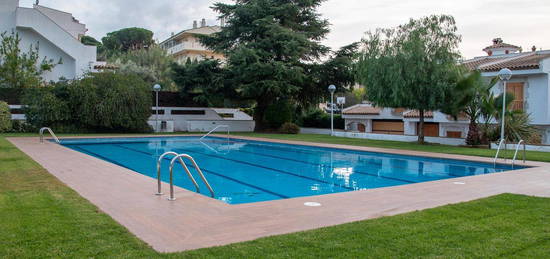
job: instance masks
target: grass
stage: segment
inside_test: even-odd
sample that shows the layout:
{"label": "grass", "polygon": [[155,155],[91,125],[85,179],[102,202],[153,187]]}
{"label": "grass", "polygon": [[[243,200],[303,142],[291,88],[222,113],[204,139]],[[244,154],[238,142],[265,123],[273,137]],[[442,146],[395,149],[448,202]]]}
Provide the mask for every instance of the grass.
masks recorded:
{"label": "grass", "polygon": [[[550,199],[507,194],[471,202],[447,206],[390,217],[358,222],[286,235],[271,237],[225,246],[171,254],[161,254],[154,251],[107,215],[59,181],[7,141],[0,134],[0,258],[226,258],[410,258],[414,257],[437,258],[550,258]],[[320,138],[323,142],[347,144],[347,139],[302,135],[309,142]],[[297,136],[270,135],[269,137],[291,139]],[[354,140],[354,144],[371,145],[370,141]]]}

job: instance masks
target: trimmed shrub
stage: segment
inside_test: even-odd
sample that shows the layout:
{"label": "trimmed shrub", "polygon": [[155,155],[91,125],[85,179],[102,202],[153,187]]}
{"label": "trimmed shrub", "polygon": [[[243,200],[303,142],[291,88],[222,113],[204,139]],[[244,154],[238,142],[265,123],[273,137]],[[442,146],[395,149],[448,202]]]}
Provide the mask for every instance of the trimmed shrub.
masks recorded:
{"label": "trimmed shrub", "polygon": [[[308,112],[301,118],[302,127],[321,128],[330,128],[331,124],[331,115],[319,109],[315,109]],[[345,125],[345,121],[340,114],[334,114],[334,129],[344,129]]]}
{"label": "trimmed shrub", "polygon": [[18,120],[13,120],[12,123],[12,128],[10,132],[13,133],[35,133],[39,130],[28,123],[24,121]]}
{"label": "trimmed shrub", "polygon": [[0,133],[11,131],[12,127],[11,115],[8,104],[6,102],[0,101]]}
{"label": "trimmed shrub", "polygon": [[24,103],[26,104],[25,113],[30,124],[35,127],[49,126],[60,132],[148,132],[152,129],[146,123],[151,114],[151,106],[150,89],[142,79],[134,75],[125,75],[106,72],[91,74],[80,80],[56,83],[54,87],[34,89],[28,91],[24,98]]}
{"label": "trimmed shrub", "polygon": [[286,134],[299,134],[300,132],[300,128],[299,126],[295,124],[290,122],[285,122],[279,129],[279,133]]}
{"label": "trimmed shrub", "polygon": [[267,107],[264,116],[264,120],[270,128],[275,129],[279,129],[284,123],[292,121],[292,117],[294,110],[293,106],[289,102],[285,100],[281,100]]}

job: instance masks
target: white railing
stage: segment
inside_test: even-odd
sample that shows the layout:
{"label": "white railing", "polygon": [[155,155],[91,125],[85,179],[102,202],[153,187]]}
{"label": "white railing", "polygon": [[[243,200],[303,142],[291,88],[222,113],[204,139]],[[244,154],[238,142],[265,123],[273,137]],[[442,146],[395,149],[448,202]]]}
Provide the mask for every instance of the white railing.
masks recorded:
{"label": "white railing", "polygon": [[211,130],[200,138],[200,140],[202,140],[210,135],[215,131],[220,128],[227,128],[227,137],[229,140],[230,130],[230,126],[228,125],[219,125],[215,127],[215,128]]}
{"label": "white railing", "polygon": [[[501,139],[498,146],[495,157],[494,158],[494,164],[496,165],[497,160],[499,156],[500,151],[502,147],[502,145],[503,143],[506,147],[505,139]],[[505,162],[506,161],[506,157],[504,157]]]}
{"label": "white railing", "polygon": [[512,166],[514,166],[518,153],[520,147],[523,143],[523,163],[527,162],[526,161],[526,144],[524,140],[521,140],[517,143],[514,155],[512,162]]}

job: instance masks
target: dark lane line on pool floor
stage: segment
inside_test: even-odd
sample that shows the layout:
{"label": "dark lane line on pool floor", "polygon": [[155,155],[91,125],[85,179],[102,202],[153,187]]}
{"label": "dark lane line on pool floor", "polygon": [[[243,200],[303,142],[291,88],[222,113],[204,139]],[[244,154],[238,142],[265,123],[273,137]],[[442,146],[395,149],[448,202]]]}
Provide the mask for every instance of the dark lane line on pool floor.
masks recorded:
{"label": "dark lane line on pool floor", "polygon": [[208,154],[196,151],[179,148],[177,149],[173,149],[176,151],[180,150],[185,152],[194,153],[206,156],[214,157],[220,159],[226,160],[251,166],[260,168],[285,174],[313,181],[330,185],[338,187],[349,190],[356,190],[353,188],[349,187],[340,185],[340,184],[324,181],[319,179],[301,175],[294,173],[274,168],[266,167],[267,166],[258,165],[248,162],[230,158],[227,158],[220,156]]}
{"label": "dark lane line on pool floor", "polygon": [[[278,193],[247,183],[241,181],[215,172],[207,169],[202,170],[206,172],[237,183],[268,193],[286,200],[291,197]],[[96,153],[92,151],[87,150],[80,147],[74,147],[84,153],[90,154],[97,157],[117,165],[133,171],[139,174],[147,176],[156,179],[156,178],[141,173],[133,169],[118,162]],[[137,153],[141,153],[147,155],[154,156],[155,154],[143,151],[125,147],[120,145],[113,145],[127,150],[129,150]],[[163,160],[171,161],[172,159],[164,156]],[[185,163],[189,167],[194,167],[191,164]],[[205,194],[199,193],[207,196],[209,196]]]}

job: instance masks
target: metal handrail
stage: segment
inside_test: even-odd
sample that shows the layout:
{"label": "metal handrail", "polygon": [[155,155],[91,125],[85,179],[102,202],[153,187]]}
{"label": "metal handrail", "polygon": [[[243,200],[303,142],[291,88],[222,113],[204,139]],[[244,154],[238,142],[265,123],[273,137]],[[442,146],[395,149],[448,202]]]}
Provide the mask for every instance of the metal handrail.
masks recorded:
{"label": "metal handrail", "polygon": [[40,143],[43,143],[44,137],[44,131],[46,131],[47,130],[54,139],[59,145],[60,141],[53,131],[48,127],[44,127],[39,130],[40,138]]}
{"label": "metal handrail", "polygon": [[496,154],[494,159],[494,163],[496,166],[496,162],[498,158],[501,148],[503,143],[505,143],[505,139],[501,139],[498,146]]}
{"label": "metal handrail", "polygon": [[161,163],[165,156],[170,155],[177,156],[180,154],[173,152],[165,152],[158,158],[157,163],[157,174],[158,190],[156,194],[157,195],[163,195],[162,191],[161,190]]}
{"label": "metal handrail", "polygon": [[[210,191],[212,197],[215,197],[214,191],[205,177],[202,171],[195,161],[190,155],[184,154],[179,154],[171,160],[169,172],[170,172],[170,196],[167,200],[174,201],[175,199],[174,195],[173,176],[173,168],[176,162],[176,161],[180,161],[184,168],[187,173],[192,180],[196,185],[196,182],[193,177],[189,170],[182,159],[182,158],[186,158],[191,161],[194,167],[198,173],[202,180]],[[197,187],[197,192],[201,192],[198,189],[198,184]]]}
{"label": "metal handrail", "polygon": [[201,137],[200,140],[204,139],[205,138],[211,134],[215,131],[220,128],[225,127],[227,128],[227,137],[229,140],[230,130],[230,126],[228,125],[219,125]]}
{"label": "metal handrail", "polygon": [[515,152],[514,155],[512,162],[512,166],[516,165],[515,164],[515,160],[516,160],[520,145],[523,144],[523,163],[526,163],[526,144],[524,140],[520,140],[516,146]]}

